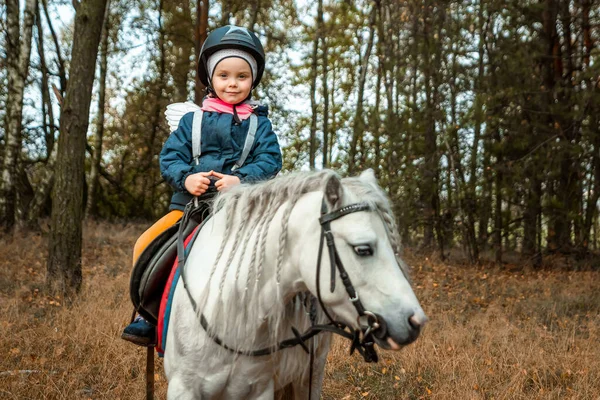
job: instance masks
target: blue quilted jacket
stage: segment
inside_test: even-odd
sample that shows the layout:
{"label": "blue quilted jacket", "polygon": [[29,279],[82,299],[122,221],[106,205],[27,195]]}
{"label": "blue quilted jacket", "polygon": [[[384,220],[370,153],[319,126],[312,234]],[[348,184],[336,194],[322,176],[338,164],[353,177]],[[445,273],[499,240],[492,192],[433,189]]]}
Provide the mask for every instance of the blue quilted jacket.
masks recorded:
{"label": "blue quilted jacket", "polygon": [[282,166],[282,157],[277,137],[268,118],[268,108],[264,106],[259,106],[254,110],[258,117],[258,125],[253,146],[243,166],[232,172],[232,168],[241,155],[249,127],[250,119],[243,120],[240,125],[235,123],[232,114],[212,112],[204,112],[202,122],[201,153],[198,166],[193,160],[192,145],[192,130],[193,112],[188,113],[182,117],[176,130],[172,132],[164,145],[160,154],[160,167],[163,178],[176,190],[172,196],[170,209],[184,210],[185,205],[194,197],[185,190],[184,182],[188,175],[200,172],[207,172],[213,170],[217,172],[238,176],[242,182],[251,182],[269,179],[275,176],[280,170]]}

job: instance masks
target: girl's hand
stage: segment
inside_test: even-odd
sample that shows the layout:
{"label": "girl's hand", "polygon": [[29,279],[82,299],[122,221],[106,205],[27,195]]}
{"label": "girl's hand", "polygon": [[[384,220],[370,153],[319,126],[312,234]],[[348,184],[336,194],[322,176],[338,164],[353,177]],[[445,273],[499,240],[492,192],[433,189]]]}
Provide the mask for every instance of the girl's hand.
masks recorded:
{"label": "girl's hand", "polygon": [[206,177],[213,174],[213,170],[209,172],[202,172],[194,174],[188,175],[185,181],[184,185],[188,192],[193,195],[199,196],[206,192],[210,184],[210,180]]}
{"label": "girl's hand", "polygon": [[214,176],[220,179],[214,184],[218,191],[226,190],[236,185],[240,184],[240,180],[239,177],[232,175],[228,175],[212,171],[211,171],[213,176]]}

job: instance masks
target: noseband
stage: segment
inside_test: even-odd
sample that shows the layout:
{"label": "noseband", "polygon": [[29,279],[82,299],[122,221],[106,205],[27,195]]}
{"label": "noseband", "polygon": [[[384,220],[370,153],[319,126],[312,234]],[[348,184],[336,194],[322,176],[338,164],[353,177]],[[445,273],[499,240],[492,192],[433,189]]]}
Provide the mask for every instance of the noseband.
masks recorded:
{"label": "noseband", "polygon": [[[200,312],[200,324],[215,343],[232,352],[243,355],[252,356],[261,356],[271,354],[279,350],[300,345],[307,353],[311,353],[305,342],[323,331],[335,333],[352,341],[350,355],[357,349],[366,362],[378,362],[378,356],[374,347],[374,336],[382,340],[387,336],[386,324],[383,318],[372,312],[365,309],[339,256],[331,229],[331,222],[354,212],[368,211],[372,208],[366,203],[357,203],[343,207],[328,213],[325,200],[322,200],[320,221],[321,232],[317,264],[316,279],[317,300],[330,322],[326,324],[316,324],[317,312],[313,301],[309,307],[309,314],[312,325],[303,333],[292,327],[293,338],[284,340],[273,346],[249,351],[237,350],[226,345],[221,338],[211,333],[210,327],[204,314]],[[321,296],[321,280],[320,280],[324,243],[327,244],[330,262],[330,292],[335,291],[336,281],[336,268],[339,273],[343,284],[349,297],[358,314],[357,320],[359,329],[354,329],[342,322],[335,320],[327,310]],[[185,273],[185,259],[187,255],[183,249],[183,239],[181,232],[178,241],[178,254],[183,284],[194,311],[198,314],[197,305],[187,287]],[[187,215],[188,207],[185,212]]]}

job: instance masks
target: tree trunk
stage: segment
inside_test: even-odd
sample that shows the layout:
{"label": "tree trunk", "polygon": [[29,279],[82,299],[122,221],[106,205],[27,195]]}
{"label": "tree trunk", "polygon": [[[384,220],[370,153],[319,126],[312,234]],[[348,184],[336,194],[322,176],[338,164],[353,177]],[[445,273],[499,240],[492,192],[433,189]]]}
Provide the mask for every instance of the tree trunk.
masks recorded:
{"label": "tree trunk", "polygon": [[209,0],[198,0],[197,3],[196,14],[195,37],[195,63],[196,69],[195,80],[194,99],[196,104],[200,105],[204,96],[204,93],[206,88],[199,79],[198,72],[198,64],[200,52],[208,33],[208,22]]}
{"label": "tree trunk", "polygon": [[[422,192],[422,201],[424,208],[424,234],[422,246],[424,249],[431,248],[434,243],[434,232],[436,228],[438,207],[438,163],[436,129],[436,117],[435,108],[437,104],[437,88],[434,81],[436,72],[431,59],[432,54],[431,50],[435,45],[431,43],[433,36],[431,29],[431,25],[434,17],[430,14],[431,8],[428,1],[424,5],[425,10],[423,26],[424,65],[425,105],[425,116],[424,155]],[[439,57],[437,57],[436,64],[440,62]]]}
{"label": "tree trunk", "polygon": [[38,52],[40,60],[41,84],[40,89],[42,100],[43,124],[46,146],[46,162],[48,161],[54,149],[55,137],[55,130],[54,117],[48,77],[49,73],[45,56],[44,38],[40,10],[40,4],[38,3],[36,10],[36,21]]}
{"label": "tree trunk", "polygon": [[261,2],[261,0],[256,0],[252,2],[251,9],[251,18],[249,24],[249,29],[254,32],[256,29],[256,25],[258,22],[259,13],[263,6]]}
{"label": "tree trunk", "polygon": [[82,234],[84,162],[91,96],[94,78],[95,67],[107,0],[84,0],[77,5],[74,27],[74,33],[68,86],[62,109],[55,182],[52,195],[52,208],[46,283],[50,292],[70,296],[78,292],[82,282],[81,258]]}
{"label": "tree trunk", "polygon": [[[579,123],[576,116],[576,110],[572,109],[573,100],[572,96],[574,81],[572,80],[574,71],[572,38],[571,27],[571,17],[568,2],[562,1],[558,5],[563,35],[562,46],[557,27],[555,31],[553,51],[555,75],[559,84],[555,96],[559,104],[553,103],[551,108],[557,107],[554,127],[559,129],[561,141],[560,161],[559,196],[561,207],[556,220],[557,246],[568,254],[573,248],[572,234],[578,237],[579,220],[579,204],[581,197],[581,190],[579,186],[576,147],[579,141],[578,127]],[[566,119],[567,114],[575,116]],[[561,50],[564,45],[564,52]]]}
{"label": "tree trunk", "polygon": [[316,29],[313,46],[311,69],[311,82],[310,86],[311,96],[311,119],[309,151],[309,167],[314,170],[316,166],[317,136],[317,98],[316,100],[317,86],[318,51],[321,38],[323,22],[323,0],[318,1]]}
{"label": "tree trunk", "polygon": [[541,251],[537,247],[539,231],[538,233],[537,227],[538,215],[541,214],[541,208],[542,182],[537,176],[536,165],[529,169],[529,183],[527,188],[525,208],[523,216],[524,235],[523,242],[523,246],[522,250],[523,254],[529,256],[536,255]]}
{"label": "tree trunk", "polygon": [[57,151],[57,146],[55,146],[55,130],[53,110],[48,79],[48,69],[46,63],[44,47],[43,32],[40,14],[40,6],[38,3],[36,18],[36,23],[38,35],[38,52],[40,59],[40,65],[42,77],[41,83],[42,105],[46,143],[46,162],[44,174],[40,181],[36,184],[36,188],[34,196],[32,200],[28,205],[25,217],[25,224],[31,229],[39,229],[38,221],[41,215],[45,210],[44,206],[48,203],[52,186],[54,179],[54,169]]}
{"label": "tree trunk", "polygon": [[478,66],[477,75],[474,85],[475,96],[474,105],[474,129],[469,166],[469,181],[466,187],[465,202],[468,224],[468,230],[470,235],[472,235],[472,251],[474,262],[479,262],[479,248],[481,233],[477,236],[475,231],[476,217],[479,211],[482,207],[478,205],[476,191],[478,179],[477,178],[477,168],[479,156],[479,148],[481,140],[481,133],[483,122],[483,117],[484,91],[483,86],[485,70],[484,65],[485,49],[484,45],[489,26],[489,18],[484,21],[484,6],[480,0],[478,11],[478,20],[480,33],[478,43]]}
{"label": "tree trunk", "polygon": [[491,136],[489,132],[489,128],[488,127],[482,137],[483,141],[483,153],[482,168],[483,172],[482,177],[482,191],[479,197],[479,204],[478,208],[479,212],[478,235],[478,246],[480,250],[488,247],[489,243],[489,227],[492,205],[492,182],[491,159]]}
{"label": "tree trunk", "polygon": [[588,197],[585,208],[585,212],[582,230],[582,246],[585,251],[589,248],[590,232],[593,225],[598,216],[598,201],[600,198],[600,122],[596,113],[592,114],[590,127],[593,132],[593,145],[591,166],[593,173],[593,177],[591,185],[592,189],[588,195]]}
{"label": "tree trunk", "polygon": [[233,0],[221,0],[221,13],[220,26],[228,25],[229,23],[230,18],[233,13]]}
{"label": "tree trunk", "polygon": [[[380,115],[381,97],[382,69],[381,63],[378,62],[375,95],[375,107],[372,114],[372,123],[374,139],[374,152],[373,167],[377,173],[380,170],[381,158],[381,122]],[[380,58],[378,55],[378,59]],[[379,45],[378,50],[379,52]]]}
{"label": "tree trunk", "polygon": [[369,34],[369,38],[365,50],[365,54],[360,57],[362,61],[359,67],[359,75],[356,112],[354,120],[352,137],[349,150],[348,165],[348,172],[351,174],[355,173],[356,167],[356,159],[358,147],[358,142],[362,137],[364,133],[365,125],[363,113],[364,113],[364,94],[368,69],[369,61],[374,41],[375,22],[376,20],[377,11],[376,7],[373,7],[369,19],[369,25],[370,29]]}
{"label": "tree trunk", "polygon": [[183,0],[179,2],[168,2],[165,6],[165,15],[167,16],[164,28],[167,42],[169,45],[170,54],[176,58],[169,69],[173,80],[173,86],[174,92],[171,99],[172,101],[183,102],[188,100],[188,79],[191,67],[190,60],[192,54],[192,50],[189,37],[191,33],[191,29],[187,29],[193,26],[190,5],[190,0]]}
{"label": "tree trunk", "polygon": [[[339,109],[335,101],[335,96],[332,95],[330,100],[331,106],[331,121],[328,136],[328,140],[327,149],[328,153],[327,157],[328,163],[328,168],[331,168],[333,161],[333,148],[336,141],[336,133],[339,128],[339,124],[336,118]],[[332,94],[336,92],[337,74],[336,70],[335,65],[331,68],[331,81],[332,86],[330,92]]]}
{"label": "tree trunk", "polygon": [[159,1],[158,18],[158,45],[159,49],[158,74],[156,90],[153,109],[151,113],[151,129],[143,165],[142,198],[141,204],[145,213],[152,215],[154,203],[155,176],[156,170],[154,167],[155,147],[160,126],[161,112],[163,108],[163,94],[165,86],[166,76],[166,45],[165,30],[163,24],[164,0]]}
{"label": "tree trunk", "polygon": [[328,46],[327,41],[323,38],[323,52],[322,57],[323,61],[322,84],[323,101],[324,105],[323,112],[323,139],[322,162],[322,168],[328,168],[329,163],[328,156],[329,151],[328,147],[329,141],[329,99],[328,76]]}
{"label": "tree trunk", "polygon": [[61,55],[61,51],[58,36],[55,31],[52,24],[52,20],[49,14],[47,0],[42,0],[44,13],[47,23],[49,29],[55,46],[55,52],[57,59],[57,64],[60,83],[60,91],[61,97],[64,97],[67,85],[67,79],[66,72],[65,63]]}
{"label": "tree trunk", "polygon": [[[588,197],[585,208],[585,212],[582,230],[582,248],[587,251],[590,247],[590,243],[591,229],[596,227],[598,218],[598,212],[597,205],[600,198],[600,120],[598,116],[597,102],[590,102],[589,108],[590,122],[589,127],[593,145],[591,167],[593,172],[592,189]],[[591,0],[582,0],[582,7],[583,53],[583,63],[584,71],[588,72],[590,65],[590,58],[591,52],[594,47],[594,42],[591,33],[591,26],[589,17],[591,6]],[[590,80],[590,90],[592,97],[598,92],[598,86],[594,84],[593,76]],[[594,249],[596,244],[594,239]]]}
{"label": "tree trunk", "polygon": [[[496,159],[496,163],[497,167],[494,181],[495,183],[494,188],[495,192],[494,207],[494,233],[493,237],[495,260],[496,263],[502,263],[502,242],[503,220],[502,214],[503,192],[503,184],[504,180],[503,167],[502,165],[504,160],[502,153],[498,151]],[[501,140],[498,127],[495,128],[494,139],[499,147]]]}
{"label": "tree trunk", "polygon": [[[542,14],[543,32],[542,39],[544,42],[546,51],[541,66],[543,82],[543,97],[541,101],[541,107],[546,116],[546,124],[549,137],[554,133],[553,128],[557,125],[552,112],[555,100],[554,92],[557,78],[557,72],[555,54],[559,47],[558,36],[556,28],[556,21],[558,13],[558,6],[555,0],[544,0],[545,7]],[[564,216],[562,214],[565,206],[560,204],[558,187],[555,182],[550,181],[548,184],[550,191],[550,196],[554,201],[551,203],[556,205],[548,210],[548,249],[552,251],[556,251],[561,249],[561,244],[562,230],[566,229]],[[560,165],[563,158],[562,151],[555,151],[555,159]],[[561,147],[562,141],[558,142],[557,147]]]}
{"label": "tree trunk", "polygon": [[590,15],[592,0],[582,0],[582,22],[584,53],[583,60],[583,64],[588,68],[590,64],[590,58],[592,50],[594,47],[594,42],[592,34],[590,19]]}
{"label": "tree trunk", "polygon": [[110,0],[107,0],[106,7],[107,9],[103,26],[100,48],[100,73],[99,80],[98,113],[96,128],[96,134],[94,138],[93,156],[92,156],[88,187],[87,202],[85,212],[86,217],[90,216],[95,212],[96,195],[98,183],[98,173],[102,156],[102,150],[105,114],[106,80],[108,65],[108,51],[110,24]]}
{"label": "tree trunk", "polygon": [[8,87],[6,110],[6,129],[5,148],[2,169],[2,176],[0,196],[0,223],[6,231],[10,231],[14,227],[16,216],[16,178],[22,143],[22,119],[24,92],[29,69],[33,26],[37,4],[37,0],[26,0],[24,12],[23,29],[20,28],[20,0],[7,0],[6,7],[6,19],[7,23],[6,48]]}

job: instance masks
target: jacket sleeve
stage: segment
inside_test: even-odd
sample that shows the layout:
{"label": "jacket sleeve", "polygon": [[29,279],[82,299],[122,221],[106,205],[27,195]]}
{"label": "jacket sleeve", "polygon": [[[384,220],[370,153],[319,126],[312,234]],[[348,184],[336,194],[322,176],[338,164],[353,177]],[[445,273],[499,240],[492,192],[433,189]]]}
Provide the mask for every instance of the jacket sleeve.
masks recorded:
{"label": "jacket sleeve", "polygon": [[183,192],[187,191],[184,185],[185,178],[192,173],[193,168],[192,163],[193,154],[192,153],[191,134],[193,117],[194,113],[191,112],[186,114],[182,117],[176,130],[172,132],[164,144],[160,154],[160,168],[162,177],[175,189]]}
{"label": "jacket sleeve", "polygon": [[273,131],[271,121],[266,117],[259,117],[259,124],[256,135],[253,149],[248,156],[248,158],[243,166],[233,172],[233,175],[238,176],[242,182],[251,182],[269,179],[275,176],[282,169],[282,158],[281,151],[276,134]]}

